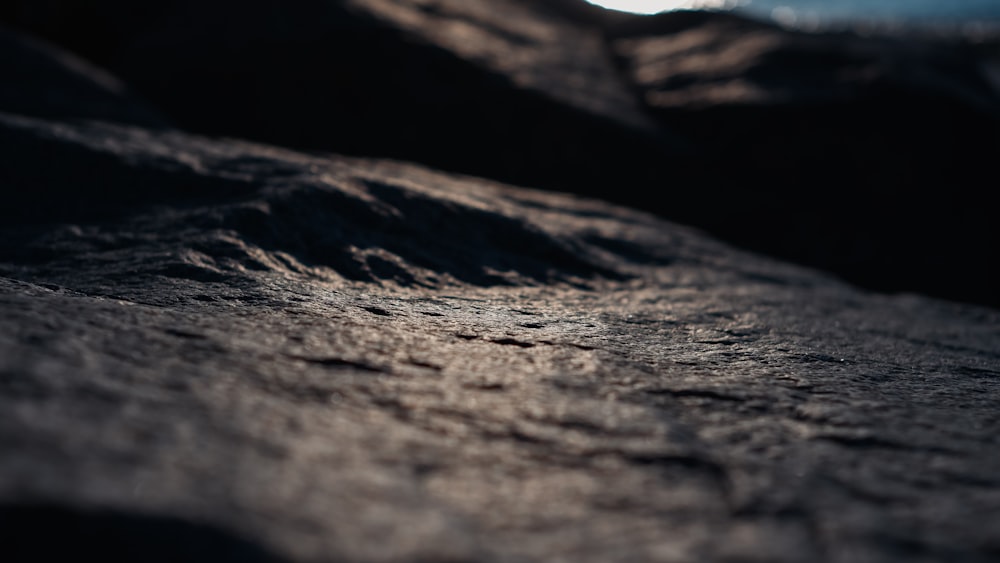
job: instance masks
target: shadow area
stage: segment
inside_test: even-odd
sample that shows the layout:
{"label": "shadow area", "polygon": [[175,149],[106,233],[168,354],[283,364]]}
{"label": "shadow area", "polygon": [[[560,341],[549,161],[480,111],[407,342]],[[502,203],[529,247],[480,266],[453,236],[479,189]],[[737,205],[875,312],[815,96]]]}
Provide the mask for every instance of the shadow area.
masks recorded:
{"label": "shadow area", "polygon": [[8,563],[62,561],[99,561],[105,563],[129,562],[170,563],[209,561],[214,562],[282,563],[287,561],[264,548],[221,529],[170,517],[147,515],[115,510],[93,510],[46,503],[0,505],[0,559]]}

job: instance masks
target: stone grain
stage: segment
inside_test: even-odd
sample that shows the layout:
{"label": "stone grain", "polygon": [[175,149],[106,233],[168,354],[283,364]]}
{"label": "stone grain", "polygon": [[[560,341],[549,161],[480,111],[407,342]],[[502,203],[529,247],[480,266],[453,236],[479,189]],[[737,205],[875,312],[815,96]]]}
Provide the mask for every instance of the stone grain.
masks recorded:
{"label": "stone grain", "polygon": [[[105,124],[76,124],[4,115],[0,119],[3,165],[3,199],[37,211],[29,217],[7,212],[0,237],[0,535],[8,553],[54,559],[85,554],[116,562],[153,549],[152,559],[295,561],[992,561],[1000,554],[998,411],[1000,316],[995,310],[909,295],[885,296],[859,290],[815,272],[738,251],[689,228],[594,200],[524,189],[392,161],[314,156],[275,147]],[[45,202],[62,198],[76,187],[76,204],[45,215]],[[35,173],[50,154],[69,155],[44,174]]]}

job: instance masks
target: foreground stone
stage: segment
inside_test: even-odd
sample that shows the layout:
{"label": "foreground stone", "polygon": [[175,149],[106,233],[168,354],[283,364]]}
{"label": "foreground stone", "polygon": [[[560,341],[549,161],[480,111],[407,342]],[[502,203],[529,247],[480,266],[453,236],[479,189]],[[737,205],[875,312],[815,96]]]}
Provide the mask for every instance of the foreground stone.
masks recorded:
{"label": "foreground stone", "polygon": [[0,540],[13,561],[87,556],[101,560],[308,561],[992,561],[1000,554],[1000,518],[997,387],[1000,376],[1000,316],[996,311],[909,295],[885,296],[859,291],[822,275],[733,250],[693,230],[596,201],[521,189],[387,161],[316,157],[259,145],[98,124],[69,124],[0,116],[2,222],[0,257]]}

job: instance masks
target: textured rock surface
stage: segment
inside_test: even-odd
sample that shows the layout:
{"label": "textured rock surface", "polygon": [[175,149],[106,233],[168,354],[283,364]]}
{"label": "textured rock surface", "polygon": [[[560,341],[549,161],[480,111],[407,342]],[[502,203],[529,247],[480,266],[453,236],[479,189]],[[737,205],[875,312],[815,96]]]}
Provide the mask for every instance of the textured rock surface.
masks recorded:
{"label": "textured rock surface", "polygon": [[[132,560],[137,549],[161,560],[358,561],[955,561],[990,561],[1000,555],[1000,518],[997,387],[1000,376],[998,312],[911,296],[886,297],[862,292],[808,271],[740,253],[691,230],[599,202],[514,188],[386,161],[319,158],[270,147],[98,124],[72,125],[6,116],[0,118],[4,159],[3,200],[38,208],[73,184],[81,202],[43,220],[8,215],[0,232],[0,534],[9,553],[61,557],[95,554],[106,560]],[[39,175],[50,154],[65,154],[58,169]]]}
{"label": "textured rock surface", "polygon": [[[146,127],[116,112],[142,106],[100,74],[47,47],[0,35],[0,70],[17,78],[0,84],[0,418],[0,561],[367,562],[453,561],[984,562],[1000,559],[1000,311],[906,294],[891,296],[864,292],[813,271],[738,251],[696,230],[596,200],[532,190],[383,159],[349,158]],[[254,53],[250,37],[310,42],[330,25],[323,9],[346,16],[342,46],[363,37],[399,70],[422,60],[452,71],[464,94],[488,92],[498,114],[467,124],[468,107],[459,107],[433,130],[455,146],[514,139],[521,142],[482,159],[497,170],[520,171],[500,156],[534,154],[510,131],[484,136],[505,118],[547,118],[568,143],[619,143],[646,120],[607,84],[578,89],[559,81],[571,75],[588,84],[606,74],[599,59],[572,60],[560,42],[592,33],[551,18],[559,12],[596,25],[597,17],[553,0],[508,22],[476,2],[377,2],[337,3],[256,4],[232,13],[222,1],[203,8],[244,17],[221,35],[211,17],[184,26],[161,18],[184,1],[137,7],[41,0],[0,4],[4,20],[37,16],[64,31],[86,29],[93,58],[127,42],[148,55],[177,42]],[[692,183],[667,160],[643,164],[683,189],[648,195],[621,169],[589,157],[591,148],[552,159],[550,174],[580,193],[600,192],[663,212],[664,201],[687,213],[735,217],[749,238],[802,206],[754,207],[742,184]],[[948,233],[958,218],[929,222],[942,238],[921,265],[955,252],[985,262],[995,247]],[[291,61],[275,91],[321,67],[320,56]],[[384,132],[426,138],[427,130],[381,129],[386,154],[406,145]],[[287,108],[270,108],[231,116],[266,122]],[[374,107],[354,100],[348,107],[372,123]],[[618,181],[604,186],[593,170],[603,165]],[[964,221],[983,218],[976,206],[966,205]],[[354,69],[376,77],[370,57]],[[977,269],[954,267],[955,279]],[[908,223],[887,217],[885,228]],[[956,198],[971,184],[954,184]]]}
{"label": "textured rock surface", "polygon": [[992,70],[999,59],[995,44],[914,37],[863,37],[849,33],[805,34],[730,15],[691,12],[636,19],[617,28],[613,45],[650,109],[669,127],[687,136],[741,175],[738,187],[718,191],[729,203],[687,219],[741,244],[835,271],[854,281],[882,289],[903,287],[1000,305],[995,289],[1000,282],[995,270],[980,259],[1000,242],[989,205],[982,205],[983,178],[990,176],[1000,145],[1000,98]]}

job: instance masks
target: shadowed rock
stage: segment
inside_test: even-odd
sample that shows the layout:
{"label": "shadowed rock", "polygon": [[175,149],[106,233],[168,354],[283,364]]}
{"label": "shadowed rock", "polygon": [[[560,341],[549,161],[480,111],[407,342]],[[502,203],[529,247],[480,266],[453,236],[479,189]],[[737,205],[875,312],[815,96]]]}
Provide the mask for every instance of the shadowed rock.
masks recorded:
{"label": "shadowed rock", "polygon": [[[346,159],[323,159],[247,143],[217,143],[178,133],[152,134],[146,131],[97,124],[71,125],[0,115],[0,145],[16,155],[0,169],[0,196],[5,202],[0,215],[14,229],[0,246],[0,254],[30,261],[48,261],[60,253],[50,238],[33,239],[55,220],[78,224],[117,219],[156,232],[199,230],[198,245],[228,255],[224,265],[182,258],[202,256],[201,250],[168,246],[180,240],[145,240],[151,245],[141,252],[129,234],[87,242],[88,236],[69,235],[67,251],[102,247],[111,268],[102,275],[114,275],[118,264],[135,273],[134,254],[172,256],[173,261],[155,266],[182,277],[224,279],[224,271],[279,268],[304,273],[315,265],[349,279],[435,286],[457,280],[478,285],[581,280],[596,275],[619,280],[627,275],[601,265],[597,257],[607,251],[527,221],[516,199],[504,207],[483,206],[490,201],[490,188],[470,187],[467,193],[434,189],[434,184],[456,185],[457,180],[398,165],[349,165]],[[154,210],[163,205],[183,206],[178,211],[160,215]],[[587,240],[601,242],[600,232],[594,231]],[[50,166],[55,157],[61,165]]]}
{"label": "shadowed rock", "polygon": [[737,243],[837,272],[850,280],[880,289],[904,288],[997,305],[997,273],[981,259],[1000,243],[1000,234],[980,191],[1000,148],[1000,98],[987,73],[997,61],[987,56],[989,46],[915,37],[862,37],[849,33],[802,33],[727,14],[687,12],[633,20],[614,29],[614,49],[651,110],[664,125],[687,135],[731,170],[733,184],[714,193],[726,203],[669,213],[672,217],[702,226]]}
{"label": "shadowed rock", "polygon": [[137,561],[156,563],[175,563],[181,561],[214,561],[236,563],[277,563],[281,560],[249,542],[224,531],[174,518],[160,517],[109,510],[80,510],[49,503],[45,504],[16,504],[0,506],[0,539],[5,559],[12,562],[77,560],[82,557],[113,563],[129,563]]}
{"label": "shadowed rock", "polygon": [[683,151],[683,142],[652,124],[618,74],[598,28],[569,21],[566,7],[514,0],[309,0],[294,2],[271,0],[202,2],[173,0],[140,7],[116,0],[82,3],[50,0],[47,11],[25,6],[11,18],[16,24],[60,43],[120,75],[185,128],[202,133],[241,137],[296,147],[417,160],[445,169],[487,176],[511,182],[586,193],[628,191],[636,202],[650,185],[662,186],[661,166],[672,164],[676,178],[698,172]]}
{"label": "shadowed rock", "polygon": [[650,18],[613,15],[563,0],[541,2],[461,0],[309,0],[291,3],[274,0],[201,2],[172,0],[141,6],[115,0],[86,2],[12,2],[0,17],[60,43],[119,74],[186,129],[210,134],[242,137],[311,149],[400,158],[504,181],[601,197],[706,229],[734,243],[834,272],[853,282],[886,291],[920,291],[954,299],[997,305],[996,276],[983,257],[1000,242],[987,205],[977,205],[980,183],[1000,145],[994,63],[987,46],[918,39],[799,33],[726,14],[676,13]]}
{"label": "shadowed rock", "polygon": [[64,51],[45,44],[40,41],[0,27],[0,77],[0,111],[39,117],[97,119],[157,128],[165,127],[167,121],[145,103],[131,96],[121,82],[107,73]]}

